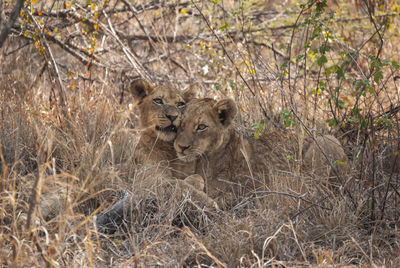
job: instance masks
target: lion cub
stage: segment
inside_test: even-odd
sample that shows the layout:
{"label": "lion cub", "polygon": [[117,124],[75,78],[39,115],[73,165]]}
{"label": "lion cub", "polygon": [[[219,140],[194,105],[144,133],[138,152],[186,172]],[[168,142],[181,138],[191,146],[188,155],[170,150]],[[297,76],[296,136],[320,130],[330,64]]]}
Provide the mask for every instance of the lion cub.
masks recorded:
{"label": "lion cub", "polygon": [[168,85],[154,87],[142,80],[137,80],[132,82],[129,89],[134,98],[137,103],[137,108],[139,111],[139,117],[141,128],[139,141],[135,151],[135,165],[144,165],[147,169],[151,168],[147,173],[165,173],[166,176],[183,179],[194,172],[188,165],[181,165],[181,162],[177,159],[173,144],[179,126],[181,122],[182,114],[188,101],[194,98],[195,93],[191,90],[182,92]]}
{"label": "lion cub", "polygon": [[[245,138],[237,134],[233,128],[232,123],[237,111],[234,101],[229,99],[218,101],[206,98],[192,100],[187,106],[179,129],[174,144],[175,149],[179,158],[188,163],[196,163],[195,172],[205,179],[205,190],[208,196],[216,200],[221,207],[228,207],[236,202],[239,198],[268,184],[268,177],[279,172],[287,172],[293,170],[298,164],[297,160],[302,158],[297,156],[299,150],[295,135],[287,132],[277,131],[263,134],[259,139]],[[332,161],[347,161],[340,143],[334,137],[329,136],[330,138],[321,140],[323,149],[330,150],[327,154],[333,157]],[[312,161],[312,157],[316,155],[316,146],[306,144],[304,148],[308,147],[310,151],[305,154],[308,158],[303,162]],[[333,155],[330,151],[334,150]]]}
{"label": "lion cub", "polygon": [[[218,208],[215,202],[204,193],[204,179],[198,175],[194,174],[194,163],[190,164],[180,161],[176,156],[173,144],[186,104],[195,94],[191,91],[181,92],[169,86],[153,87],[148,83],[142,80],[131,82],[130,91],[137,102],[141,127],[140,137],[135,152],[135,164],[138,171],[142,173],[139,180],[134,181],[135,193],[144,198],[157,198],[162,195],[170,196],[174,199],[179,200],[188,193],[194,202],[201,207]],[[131,217],[135,206],[135,197],[125,191],[123,198],[115,203],[110,209],[98,216],[96,220],[97,230],[103,233],[113,233],[119,229],[123,222]]]}

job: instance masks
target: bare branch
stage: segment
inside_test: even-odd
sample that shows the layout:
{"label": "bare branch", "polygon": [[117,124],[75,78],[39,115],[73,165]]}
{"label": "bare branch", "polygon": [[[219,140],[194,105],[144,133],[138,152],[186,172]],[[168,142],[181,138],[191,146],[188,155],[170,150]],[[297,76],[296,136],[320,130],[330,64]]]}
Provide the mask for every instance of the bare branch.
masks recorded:
{"label": "bare branch", "polygon": [[60,104],[62,108],[63,112],[65,112],[65,107],[66,97],[64,92],[63,85],[58,69],[57,63],[54,59],[53,54],[48,44],[45,36],[42,32],[42,30],[38,24],[35,18],[32,14],[31,12],[27,12],[37,28],[38,32],[40,33],[41,39],[48,55],[57,79],[56,79],[59,89]]}
{"label": "bare branch", "polygon": [[[23,0],[17,0],[14,8],[7,23],[5,24],[4,29],[1,25],[2,19],[0,19],[0,49],[1,48],[9,33],[11,29],[18,17],[25,1]],[[0,18],[2,17],[1,11],[3,11],[0,8]],[[1,1],[1,4],[3,4],[3,1]]]}
{"label": "bare branch", "polygon": [[129,61],[135,69],[143,78],[148,79],[150,78],[147,74],[146,70],[139,61],[129,50],[123,43],[120,39],[116,33],[108,16],[106,12],[104,10],[103,13],[108,23],[109,29],[103,24],[101,24],[104,29],[116,40],[122,49],[125,55],[128,59]]}

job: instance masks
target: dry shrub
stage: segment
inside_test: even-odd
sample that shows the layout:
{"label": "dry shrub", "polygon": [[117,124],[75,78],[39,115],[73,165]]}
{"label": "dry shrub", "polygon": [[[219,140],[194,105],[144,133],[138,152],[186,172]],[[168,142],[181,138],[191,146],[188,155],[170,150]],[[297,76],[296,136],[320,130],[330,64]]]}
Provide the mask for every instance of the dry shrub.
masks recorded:
{"label": "dry shrub", "polygon": [[[74,2],[56,3],[51,12],[49,2],[31,2],[32,7],[25,8],[0,54],[0,261],[3,266],[185,266],[311,266],[374,265],[399,266],[399,205],[400,195],[399,170],[398,69],[395,63],[398,52],[398,5],[392,1],[356,1],[328,1],[328,7],[319,12],[316,7],[325,1],[308,1],[304,7],[281,1],[157,1],[134,3],[130,1],[101,1],[89,5]],[[235,99],[241,111],[237,126],[250,135],[286,127],[308,136],[320,133],[334,133],[344,145],[350,170],[334,183],[320,174],[299,174],[296,168],[275,176],[265,191],[227,211],[207,211],[195,206],[190,194],[178,200],[162,191],[144,191],[139,187],[143,170],[132,164],[138,133],[134,114],[130,114],[132,99],[122,91],[126,78],[140,76],[152,81],[171,81],[181,88],[196,87],[200,96],[229,96]],[[137,209],[126,230],[111,237],[100,236],[93,225],[94,215],[110,207],[123,190],[135,194]],[[46,222],[39,208],[45,200],[52,206],[54,193],[63,202],[63,210]],[[8,3],[1,15],[9,16]],[[60,67],[57,74],[51,57]],[[43,46],[47,41],[53,56]],[[62,92],[67,96],[63,104],[60,99]],[[329,18],[329,11],[334,11],[335,17]]]}
{"label": "dry shrub", "polygon": [[[132,165],[132,157],[137,139],[137,132],[130,128],[131,120],[124,111],[119,112],[111,98],[107,99],[100,97],[95,107],[82,104],[69,119],[62,122],[32,114],[24,127],[32,130],[33,134],[21,139],[20,144],[32,144],[30,148],[32,157],[20,158],[21,162],[30,160],[34,164],[10,165],[12,159],[7,149],[2,165],[7,164],[6,176],[2,176],[1,212],[2,257],[8,256],[4,263],[25,263],[35,266],[51,263],[81,265],[194,265],[198,264],[238,266],[248,266],[265,263],[278,265],[283,262],[294,265],[308,263],[342,265],[365,263],[383,263],[396,253],[398,233],[383,226],[371,233],[363,221],[369,214],[368,199],[357,198],[357,210],[352,209],[352,202],[344,190],[331,186],[317,176],[304,177],[296,173],[296,169],[288,171],[287,175],[278,175],[272,179],[267,192],[258,195],[256,199],[238,205],[230,211],[211,212],[202,210],[192,204],[190,195],[178,200],[164,191],[143,191],[140,186],[142,172]],[[109,238],[98,236],[92,223],[96,209],[105,210],[109,202],[116,199],[120,190],[128,190],[136,196],[136,211],[126,231]],[[42,187],[42,202],[47,192],[67,187],[68,193],[63,197],[66,205],[62,213],[46,223],[35,212],[30,229],[26,229],[27,214],[34,205],[30,200],[33,185],[38,176],[37,169],[38,161],[41,165]],[[1,141],[14,140],[14,135],[3,135]],[[8,113],[10,124],[12,117],[20,117],[19,113]],[[382,261],[371,259],[370,255],[383,257]],[[14,124],[10,129],[17,129]]]}

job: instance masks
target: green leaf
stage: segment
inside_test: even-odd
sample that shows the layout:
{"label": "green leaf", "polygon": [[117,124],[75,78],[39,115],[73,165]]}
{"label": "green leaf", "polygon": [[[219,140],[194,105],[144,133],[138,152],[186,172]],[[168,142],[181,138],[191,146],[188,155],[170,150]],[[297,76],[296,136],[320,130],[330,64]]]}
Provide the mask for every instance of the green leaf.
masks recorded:
{"label": "green leaf", "polygon": [[324,64],[327,63],[327,59],[325,55],[323,55],[317,59],[317,63],[320,67]]}
{"label": "green leaf", "polygon": [[319,48],[320,53],[323,54],[324,54],[330,50],[330,47],[329,47],[325,45],[321,45]]}
{"label": "green leaf", "polygon": [[331,66],[327,68],[326,68],[325,72],[325,76],[328,78],[330,75],[332,73],[336,71],[337,71],[338,66],[336,65],[332,65],[334,66]]}
{"label": "green leaf", "polygon": [[256,123],[255,122],[252,126],[252,129],[257,130],[258,129],[262,129],[262,124]]}
{"label": "green leaf", "polygon": [[262,133],[263,129],[263,124],[265,123],[264,120],[261,120],[260,123],[256,123],[252,125],[252,129],[256,132],[254,132],[254,136],[257,140],[259,138]]}
{"label": "green leaf", "polygon": [[337,79],[341,80],[345,79],[345,75],[343,67],[339,67],[338,69],[337,67],[336,74]]}
{"label": "green leaf", "polygon": [[383,77],[383,72],[380,70],[376,72],[374,76],[374,80],[375,82],[379,82]]}
{"label": "green leaf", "polygon": [[373,93],[375,91],[373,87],[369,86],[367,86],[368,91],[369,93]]}
{"label": "green leaf", "polygon": [[391,64],[393,68],[397,70],[398,69],[400,68],[400,67],[397,61],[392,61]]}
{"label": "green leaf", "polygon": [[357,88],[358,88],[362,86],[369,86],[369,80],[356,80],[354,83],[354,87]]}
{"label": "green leaf", "polygon": [[292,113],[289,110],[285,109],[281,111],[281,115],[283,116],[283,122],[285,126],[286,127],[295,126],[296,124],[295,120],[294,122],[294,117]]}
{"label": "green leaf", "polygon": [[340,109],[345,109],[346,107],[345,103],[343,102],[345,101],[339,100],[338,101],[338,105]]}
{"label": "green leaf", "polygon": [[361,127],[365,129],[368,129],[366,128],[370,127],[370,120],[367,118],[363,119],[361,121]]}
{"label": "green leaf", "polygon": [[333,164],[335,167],[339,165],[344,165],[345,163],[339,160],[336,160]]}
{"label": "green leaf", "polygon": [[323,90],[322,91],[326,89],[327,83],[323,81],[320,81],[319,84],[319,89]]}
{"label": "green leaf", "polygon": [[304,59],[305,55],[304,54],[300,54],[297,58],[298,61],[300,61]]}
{"label": "green leaf", "polygon": [[285,70],[288,66],[288,62],[286,61],[282,63],[280,67],[280,70]]}
{"label": "green leaf", "polygon": [[337,125],[337,123],[335,119],[330,119],[326,120],[326,121],[330,127]]}
{"label": "green leaf", "polygon": [[351,112],[352,112],[353,116],[354,115],[360,114],[359,113],[361,109],[360,109],[356,107],[354,107]]}
{"label": "green leaf", "polygon": [[351,116],[348,118],[348,122],[353,123],[353,124],[357,123],[357,119]]}
{"label": "green leaf", "polygon": [[224,25],[219,28],[223,31],[231,27],[230,26],[230,25],[226,23]]}

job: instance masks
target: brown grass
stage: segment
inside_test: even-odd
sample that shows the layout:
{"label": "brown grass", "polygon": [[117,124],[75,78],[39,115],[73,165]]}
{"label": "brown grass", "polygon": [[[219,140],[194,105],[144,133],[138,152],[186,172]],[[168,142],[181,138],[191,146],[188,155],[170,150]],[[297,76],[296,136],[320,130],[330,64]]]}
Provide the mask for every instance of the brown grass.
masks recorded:
{"label": "brown grass", "polygon": [[[74,26],[59,27],[60,41],[68,45],[69,39],[82,46],[82,50],[73,47],[85,60],[95,59],[90,66],[68,53],[48,36],[47,40],[59,65],[63,92],[67,96],[64,108],[60,101],[60,86],[55,82],[57,75],[38,52],[33,40],[34,26],[23,16],[14,28],[14,35],[25,25],[28,35],[10,36],[0,55],[0,262],[5,267],[57,266],[92,267],[115,266],[225,266],[229,267],[294,266],[400,266],[399,203],[400,199],[399,164],[398,156],[400,135],[397,108],[400,101],[397,82],[398,71],[391,67],[382,68],[384,80],[373,82],[374,73],[367,55],[374,54],[383,59],[396,60],[400,47],[398,43],[398,6],[393,0],[375,8],[375,24],[383,27],[385,14],[392,14],[390,23],[380,39],[365,7],[339,1],[342,6],[329,2],[329,9],[335,11],[334,21],[324,20],[324,25],[331,27],[338,39],[326,40],[320,37],[310,43],[312,50],[327,42],[331,48],[327,57],[330,64],[341,64],[346,60],[343,51],[359,52],[352,63],[345,67],[346,79],[340,80],[333,75],[323,78],[326,67],[321,68],[309,57],[307,62],[294,59],[304,52],[304,42],[310,38],[313,27],[288,27],[299,17],[301,22],[313,9],[301,13],[299,6],[272,1],[244,1],[242,8],[234,1],[221,1],[216,5],[210,2],[196,0],[196,4],[174,1],[166,5],[145,5],[135,5],[139,11],[136,20],[129,11],[113,13],[107,9],[110,23],[103,14],[98,18],[100,22],[94,55],[83,54],[89,46],[93,32],[80,34],[90,23],[75,22],[80,31],[73,35]],[[292,128],[306,135],[331,132],[340,138],[350,159],[350,170],[339,183],[332,185],[324,178],[299,174],[292,170],[274,176],[263,197],[249,202],[242,201],[233,210],[218,212],[196,207],[189,196],[177,200],[160,191],[146,192],[139,188],[142,170],[131,163],[139,133],[131,97],[121,93],[127,77],[140,75],[154,82],[168,79],[180,88],[197,87],[200,96],[229,96],[235,99],[241,112],[236,124],[244,133],[252,135],[254,131],[250,126],[259,122],[263,131],[281,127],[287,118],[280,111],[287,109],[296,123]],[[95,232],[94,216],[109,207],[120,195],[122,189],[137,196],[134,218],[126,231],[107,238]],[[37,208],[52,191],[60,191],[59,197],[65,202],[65,210],[46,221]],[[353,82],[358,79],[364,80],[365,73],[375,93],[360,95]],[[282,64],[290,56],[290,78],[282,75]],[[329,106],[328,100],[333,96],[343,101],[347,108],[339,110],[338,103]],[[51,21],[44,28],[63,21],[63,17],[44,16]],[[330,129],[324,121],[335,116],[340,123]],[[326,83],[324,91],[317,95],[311,94],[321,81]],[[91,14],[91,7],[83,4],[76,14]],[[361,110],[359,116],[350,113],[356,103]],[[380,122],[388,119],[392,126],[384,128]],[[127,34],[142,33],[130,42]],[[126,7],[123,3],[110,1],[118,8]],[[382,117],[382,108],[390,113],[390,117]],[[370,120],[367,128],[362,125],[366,118]],[[104,3],[96,3],[95,8],[102,9]],[[119,31],[118,41],[111,28]],[[225,24],[229,25],[226,31],[220,29]],[[343,89],[335,96],[338,85]],[[44,9],[52,3],[44,1]],[[382,49],[377,55],[382,40]],[[54,11],[62,9],[56,5]]]}

